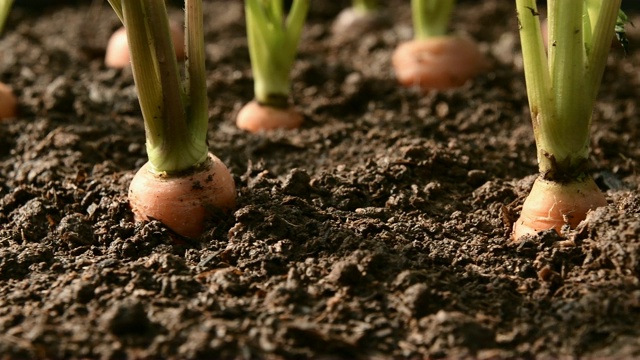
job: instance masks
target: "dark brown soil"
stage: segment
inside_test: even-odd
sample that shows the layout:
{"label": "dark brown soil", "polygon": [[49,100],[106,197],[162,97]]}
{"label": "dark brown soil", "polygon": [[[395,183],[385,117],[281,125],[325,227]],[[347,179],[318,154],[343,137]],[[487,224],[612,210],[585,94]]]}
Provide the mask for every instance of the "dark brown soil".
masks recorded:
{"label": "dark brown soil", "polygon": [[346,2],[315,1],[293,73],[293,101],[306,117],[302,129],[252,135],[236,129],[233,116],[253,95],[241,1],[209,1],[205,7],[211,150],[227,164],[236,178],[239,200],[236,212],[211,225],[199,243],[182,241],[157,222],[134,224],[127,202],[127,187],[135,171],[146,161],[143,127],[130,70],[108,70],[101,64],[107,37],[120,24],[105,3],[55,6],[37,10],[16,6],[0,43],[0,80],[13,86],[21,101],[20,117],[0,125],[0,358],[313,358],[534,357],[640,357],[640,181],[635,166],[640,157],[640,92],[638,30],[631,29],[631,52],[626,58],[618,48],[612,52],[594,117],[591,172],[610,203],[564,239],[550,232],[517,244],[510,241],[509,228],[538,170],[522,71],[514,6],[510,1],[461,2],[451,27],[477,38],[494,67],[460,89],[426,94],[397,86],[388,62],[395,45],[411,36],[409,2],[397,0],[385,8],[391,25],[349,41],[338,41],[330,35],[331,21]]}

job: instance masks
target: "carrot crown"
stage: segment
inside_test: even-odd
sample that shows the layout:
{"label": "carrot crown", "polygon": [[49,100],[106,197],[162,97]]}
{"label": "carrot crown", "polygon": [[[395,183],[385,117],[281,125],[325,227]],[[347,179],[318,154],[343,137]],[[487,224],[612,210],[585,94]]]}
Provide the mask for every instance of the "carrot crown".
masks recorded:
{"label": "carrot crown", "polygon": [[589,130],[594,103],[599,89],[622,0],[548,0],[548,56],[543,45],[538,12],[535,0],[516,0],[527,90],[537,149],[539,168],[546,178],[552,180],[574,179],[582,175],[587,162],[589,147]]}
{"label": "carrot crown", "polygon": [[2,32],[5,23],[11,8],[13,1],[14,0],[0,0],[0,32]]}
{"label": "carrot crown", "polygon": [[309,0],[294,0],[288,16],[284,17],[283,0],[245,0],[245,7],[248,44],[254,80],[254,94],[257,101],[265,105],[280,107],[286,106],[290,91],[289,75],[296,56],[298,44],[309,7]]}
{"label": "carrot crown", "polygon": [[447,30],[455,3],[455,0],[412,0],[411,5],[412,19],[414,30],[414,39],[423,39],[436,36],[441,36],[446,34]]}
{"label": "carrot crown", "polygon": [[175,52],[170,33],[170,26],[164,1],[150,0],[108,0],[123,23],[127,33],[134,79],[145,124],[146,144],[149,161],[154,171],[160,173],[174,173],[187,170],[204,162],[207,157],[208,101],[206,93],[204,62],[204,44],[201,0],[186,0],[185,8],[186,44],[186,77],[183,84],[180,77]]}

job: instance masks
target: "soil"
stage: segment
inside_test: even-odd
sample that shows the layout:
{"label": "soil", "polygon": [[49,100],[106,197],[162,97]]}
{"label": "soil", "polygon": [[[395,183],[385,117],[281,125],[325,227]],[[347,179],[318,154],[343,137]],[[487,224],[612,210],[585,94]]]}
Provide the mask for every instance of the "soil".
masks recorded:
{"label": "soil", "polygon": [[[206,48],[210,105],[210,148],[231,169],[238,187],[237,211],[210,224],[199,241],[182,240],[158,222],[134,223],[127,201],[127,189],[134,173],[146,160],[143,125],[130,70],[109,70],[101,63],[108,36],[120,24],[104,1],[27,8],[25,0],[14,8],[0,43],[0,80],[12,85],[21,102],[19,118],[0,122],[0,354],[2,359],[47,358],[432,358],[447,357],[508,358],[552,357],[623,358],[640,356],[640,181],[635,166],[640,157],[638,100],[640,93],[638,29],[630,28],[630,54],[612,50],[593,120],[591,175],[606,194],[609,205],[592,213],[583,224],[563,238],[549,231],[516,243],[509,240],[510,226],[536,175],[537,165],[521,61],[514,5],[509,1],[460,2],[451,28],[477,38],[493,67],[459,89],[424,94],[397,86],[389,62],[396,44],[411,37],[410,12],[407,1],[393,0],[385,7],[389,25],[346,40],[331,36],[331,22],[347,2],[314,1],[292,76],[292,101],[306,118],[301,129],[249,135],[234,126],[235,113],[252,98],[253,88],[241,1],[205,2]],[[171,16],[180,21],[180,8],[172,8]],[[637,13],[629,14],[640,25]]]}

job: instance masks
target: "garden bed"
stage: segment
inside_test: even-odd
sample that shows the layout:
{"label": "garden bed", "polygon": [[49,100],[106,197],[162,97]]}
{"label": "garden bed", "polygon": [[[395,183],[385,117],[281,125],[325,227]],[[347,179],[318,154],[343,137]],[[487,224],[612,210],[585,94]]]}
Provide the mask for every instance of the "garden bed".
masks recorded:
{"label": "garden bed", "polygon": [[[510,1],[462,2],[456,10],[452,28],[476,37],[491,60],[492,69],[459,89],[424,94],[397,86],[390,65],[391,53],[398,43],[411,37],[409,3],[391,0],[387,10],[392,24],[351,41],[332,39],[329,26],[345,2],[314,2],[293,73],[293,101],[306,117],[301,129],[249,135],[234,126],[235,114],[254,94],[241,1],[205,2],[205,36],[210,104],[210,148],[233,172],[238,190],[237,211],[211,224],[199,242],[180,239],[158,222],[135,224],[125,196],[134,172],[146,161],[143,125],[130,70],[108,70],[102,63],[107,38],[120,24],[106,3],[50,6],[36,11],[17,5],[0,40],[0,80],[12,85],[21,102],[19,118],[0,122],[0,352],[3,358],[128,358],[433,357],[625,357],[640,356],[640,194],[635,165],[640,156],[638,99],[640,95],[638,31],[630,27],[631,51],[626,57],[619,48],[612,51],[594,115],[591,172],[610,204],[592,213],[586,222],[563,238],[550,231],[517,244],[510,240],[510,228],[538,170],[521,62],[515,7]],[[179,21],[182,13],[173,8],[172,16]]]}

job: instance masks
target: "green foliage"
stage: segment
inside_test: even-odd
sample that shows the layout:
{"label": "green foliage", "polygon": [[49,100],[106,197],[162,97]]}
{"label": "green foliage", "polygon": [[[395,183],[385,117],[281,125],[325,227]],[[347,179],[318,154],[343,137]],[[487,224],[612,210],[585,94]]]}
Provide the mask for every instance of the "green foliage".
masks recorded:
{"label": "green foliage", "polygon": [[14,0],[0,0],[0,33],[1,33],[4,27],[4,25],[9,14],[13,1]]}
{"label": "green foliage", "polygon": [[538,152],[540,171],[550,180],[574,178],[582,174],[588,157],[591,116],[607,58],[620,8],[620,0],[548,0],[548,57],[542,42],[538,13],[535,0],[516,0],[528,97]]}
{"label": "green foliage", "polygon": [[187,170],[204,162],[209,154],[206,139],[208,122],[206,89],[204,63],[204,43],[202,17],[202,0],[187,0],[185,13],[187,54],[185,87],[180,77],[166,7],[164,1],[150,0],[109,0],[110,4],[125,26],[131,55],[132,68],[145,125],[146,142],[148,157],[154,171],[161,173],[175,173]]}
{"label": "green foliage", "polygon": [[298,44],[309,7],[309,0],[294,0],[288,16],[285,17],[282,0],[245,0],[246,23],[250,56],[254,79],[254,92],[257,101],[263,104],[274,106],[282,106],[282,98],[287,99],[290,91],[289,77],[297,52]]}

